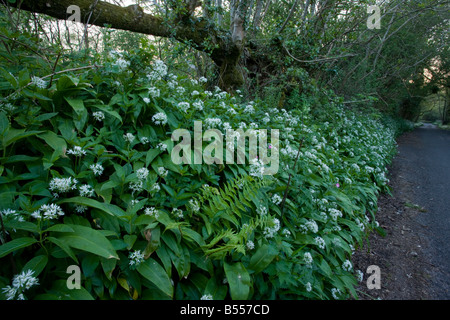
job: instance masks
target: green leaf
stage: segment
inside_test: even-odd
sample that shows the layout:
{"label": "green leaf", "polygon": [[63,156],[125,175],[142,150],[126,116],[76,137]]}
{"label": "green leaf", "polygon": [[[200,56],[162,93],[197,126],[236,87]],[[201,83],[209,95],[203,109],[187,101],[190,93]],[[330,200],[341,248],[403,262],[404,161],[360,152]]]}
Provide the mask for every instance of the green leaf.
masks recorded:
{"label": "green leaf", "polygon": [[84,103],[82,99],[72,99],[65,97],[65,99],[73,109],[80,118],[86,110]]}
{"label": "green leaf", "polygon": [[16,239],[15,239],[0,246],[0,258],[4,257],[10,253],[22,248],[29,246],[37,242],[37,240],[33,238],[29,237],[24,237]]}
{"label": "green leaf", "polygon": [[248,268],[254,271],[256,274],[263,271],[272,261],[277,255],[278,252],[272,247],[272,246],[265,244],[258,249],[252,257],[249,264]]}
{"label": "green leaf", "polygon": [[110,241],[98,231],[88,227],[77,225],[69,224],[69,226],[75,231],[71,233],[62,233],[62,236],[58,238],[60,241],[70,247],[89,252],[108,259],[114,258],[115,259],[119,259],[117,254]]}
{"label": "green leaf", "polygon": [[103,203],[100,202],[93,199],[81,197],[72,197],[74,198],[64,199],[58,202],[58,204],[65,203],[73,203],[86,206],[95,208],[100,210],[112,216],[119,217],[121,217],[126,216],[126,212],[124,211],[119,207],[111,204]]}
{"label": "green leaf", "polygon": [[64,252],[78,264],[79,263],[77,258],[71,249],[66,243],[59,240],[58,238],[52,237],[51,238],[50,236],[45,239],[53,243],[63,250]]}
{"label": "green leaf", "polygon": [[48,261],[48,260],[47,256],[43,255],[39,255],[28,261],[22,269],[22,271],[30,270],[34,271],[33,277],[37,277],[43,271]]}
{"label": "green leaf", "polygon": [[174,289],[170,280],[166,272],[162,266],[157,263],[154,259],[150,258],[143,262],[137,267],[137,271],[145,278],[154,284],[163,292],[168,296],[172,298]]}
{"label": "green leaf", "polygon": [[70,226],[63,224],[56,224],[58,225],[54,225],[45,230],[45,232],[51,232],[49,231],[56,232],[74,232],[73,228],[70,227]]}
{"label": "green leaf", "polygon": [[10,128],[6,134],[3,138],[3,146],[4,148],[17,141],[24,138],[42,133],[44,131],[25,131],[25,129],[18,129]]}
{"label": "green leaf", "polygon": [[227,280],[229,284],[231,297],[234,300],[246,300],[250,292],[250,287],[251,285],[250,280],[250,276],[242,263],[235,263],[232,265],[224,263],[224,268]]}

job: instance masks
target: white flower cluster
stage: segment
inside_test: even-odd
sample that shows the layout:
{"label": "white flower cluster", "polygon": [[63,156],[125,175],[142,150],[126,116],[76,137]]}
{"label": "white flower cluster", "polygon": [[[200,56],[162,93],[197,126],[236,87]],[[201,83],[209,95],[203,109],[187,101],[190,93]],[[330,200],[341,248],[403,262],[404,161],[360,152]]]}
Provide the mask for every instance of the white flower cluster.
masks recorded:
{"label": "white flower cluster", "polygon": [[280,228],[280,221],[276,218],[275,217],[272,221],[272,227],[267,227],[265,228],[263,233],[266,239],[268,239],[273,238]]}
{"label": "white flower cluster", "polygon": [[246,244],[247,249],[249,250],[253,250],[255,246],[253,241],[249,240],[248,240]]}
{"label": "white flower cluster", "polygon": [[131,133],[127,133],[123,135],[124,140],[129,143],[131,143],[135,140],[135,136]]}
{"label": "white flower cluster", "polygon": [[103,174],[104,169],[102,165],[99,163],[95,164],[93,164],[88,167],[93,171],[93,172],[95,176],[99,176]]}
{"label": "white flower cluster", "polygon": [[203,295],[200,299],[201,300],[213,300],[213,299],[212,295],[208,294],[207,295]]}
{"label": "white flower cluster", "polygon": [[118,58],[114,63],[113,65],[118,67],[120,71],[124,71],[125,70],[130,66],[130,62],[122,58]]}
{"label": "white flower cluster", "polygon": [[268,211],[267,207],[261,205],[258,209],[257,207],[257,213],[261,216],[265,216],[268,212]]}
{"label": "white flower cluster", "polygon": [[74,146],[73,148],[68,150],[67,153],[68,154],[69,154],[76,156],[80,156],[78,157],[85,155],[86,155],[86,151],[84,150],[79,146]]}
{"label": "white flower cluster", "polygon": [[182,210],[177,208],[173,208],[172,213],[175,217],[180,218],[180,219],[184,217],[183,212]]}
{"label": "white flower cluster", "polygon": [[342,269],[349,272],[352,271],[353,267],[351,262],[349,260],[345,260],[343,264],[342,265]]}
{"label": "white flower cluster", "polygon": [[32,217],[37,219],[40,220],[51,220],[56,219],[60,216],[63,216],[64,214],[63,210],[58,205],[54,204],[49,204],[51,205],[44,204],[37,210],[31,214]]}
{"label": "white flower cluster", "polygon": [[187,102],[180,102],[179,104],[178,102],[177,108],[181,111],[185,113],[186,113],[189,108],[190,108],[190,104]]}
{"label": "white flower cluster", "polygon": [[157,218],[156,219],[159,217],[159,211],[154,207],[149,207],[144,210],[146,216],[147,215]]}
{"label": "white flower cluster", "polygon": [[163,152],[165,152],[167,149],[167,144],[163,143],[159,143],[156,148]]}
{"label": "white flower cluster", "polygon": [[[39,282],[37,278],[33,276],[34,272],[30,270],[26,270],[17,275],[15,275],[12,282],[12,286],[9,285],[2,289],[2,290],[5,295],[7,300],[15,300],[13,299],[21,300],[25,300],[24,291],[28,290],[34,286],[39,285]],[[17,299],[16,297],[17,294]]]}
{"label": "white flower cluster", "polygon": [[159,60],[155,60],[152,66],[152,70],[147,76],[150,81],[155,80],[160,80],[167,75],[168,71],[168,68],[163,61]]}
{"label": "white flower cluster", "polygon": [[222,120],[219,118],[207,118],[204,120],[205,126],[206,124],[207,129],[212,129],[217,128],[222,125]]}
{"label": "white flower cluster", "polygon": [[200,206],[198,201],[194,199],[191,199],[189,202],[190,207],[193,212],[199,212],[200,210]]}
{"label": "white flower cluster", "polygon": [[47,87],[47,82],[39,77],[33,76],[31,78],[31,84],[37,87],[37,88],[44,89]]}
{"label": "white flower cluster", "polygon": [[57,193],[65,193],[75,189],[77,188],[76,184],[79,182],[77,180],[71,177],[67,178],[54,178],[50,181],[49,185],[49,189],[56,192]]}
{"label": "white flower cluster", "polygon": [[159,175],[164,178],[167,176],[168,172],[168,170],[163,167],[159,167],[158,170]]}
{"label": "white flower cluster", "polygon": [[86,184],[83,185],[79,187],[80,195],[82,197],[90,197],[94,196],[94,190],[90,185]]}
{"label": "white flower cluster", "polygon": [[163,125],[167,124],[168,119],[166,114],[162,112],[158,112],[160,113],[156,113],[152,118],[152,121],[157,125]]}
{"label": "white flower cluster", "polygon": [[262,161],[255,158],[250,161],[250,176],[258,177],[258,178],[262,179],[264,175],[265,169],[264,165]]}
{"label": "white flower cluster", "polygon": [[324,249],[325,247],[325,243],[324,239],[320,237],[317,237],[314,239],[317,246],[319,246],[319,248]]}
{"label": "white flower cluster", "polygon": [[154,87],[150,87],[148,90],[150,96],[154,98],[160,97],[160,90],[158,88]]}
{"label": "white flower cluster", "polygon": [[143,262],[144,262],[144,254],[139,250],[137,250],[132,253],[129,254],[129,265],[133,267],[137,267],[139,265]]}
{"label": "white flower cluster", "polygon": [[136,175],[139,180],[146,180],[149,174],[149,170],[147,168],[143,167],[144,168],[141,168],[136,171]]}
{"label": "white flower cluster", "polygon": [[23,223],[24,219],[16,210],[10,209],[5,209],[1,211],[0,212],[6,219],[12,219]]}
{"label": "white flower cluster", "polygon": [[93,112],[92,115],[93,116],[95,120],[100,122],[104,120],[105,118],[105,116],[103,112],[101,111],[95,111],[97,112]]}
{"label": "white flower cluster", "polygon": [[305,252],[303,258],[304,261],[307,266],[310,267],[312,266],[313,260],[311,253],[307,252]]}

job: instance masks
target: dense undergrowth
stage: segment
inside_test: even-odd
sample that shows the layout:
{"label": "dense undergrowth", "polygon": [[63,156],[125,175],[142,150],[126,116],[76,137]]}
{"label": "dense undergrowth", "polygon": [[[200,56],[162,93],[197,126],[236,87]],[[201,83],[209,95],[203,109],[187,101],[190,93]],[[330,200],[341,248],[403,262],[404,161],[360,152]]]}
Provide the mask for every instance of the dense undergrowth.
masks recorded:
{"label": "dense undergrowth", "polygon": [[[358,295],[354,288],[363,272],[352,267],[352,253],[366,238],[369,231],[382,232],[376,220],[377,198],[380,192],[388,192],[386,167],[396,151],[395,136],[404,129],[404,123],[367,108],[361,111],[345,108],[337,97],[329,99],[318,90],[314,96],[301,96],[287,111],[261,101],[247,101],[238,94],[234,96],[215,88],[207,90],[206,78],[192,79],[171,73],[164,62],[150,59],[150,55],[121,53],[109,50],[101,57],[97,65],[84,69],[84,65],[70,65],[79,69],[46,76],[54,71],[36,66],[34,60],[15,68],[1,67],[0,88],[0,207],[1,213],[0,280],[1,296],[5,299],[343,299]],[[195,120],[203,122],[204,129],[215,128],[224,133],[227,128],[253,129],[253,135],[261,134],[258,129],[280,129],[280,168],[276,175],[262,175],[264,168],[260,163],[247,160],[245,165],[175,165],[169,157],[174,146],[170,136],[175,129],[183,128],[192,131]],[[70,290],[66,284],[71,264],[81,267],[81,288]]]}

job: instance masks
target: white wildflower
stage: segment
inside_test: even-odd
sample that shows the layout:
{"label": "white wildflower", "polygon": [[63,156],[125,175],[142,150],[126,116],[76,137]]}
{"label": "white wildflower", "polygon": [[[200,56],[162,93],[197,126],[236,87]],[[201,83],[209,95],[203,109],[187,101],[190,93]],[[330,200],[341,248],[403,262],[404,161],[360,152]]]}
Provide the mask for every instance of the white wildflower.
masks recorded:
{"label": "white wildflower", "polygon": [[93,164],[89,167],[93,172],[95,176],[99,176],[102,175],[102,174],[104,170],[103,166],[99,163],[95,164]]}
{"label": "white wildflower", "polygon": [[345,260],[343,264],[342,265],[342,269],[349,272],[351,271],[353,267],[351,262],[349,260]]}
{"label": "white wildflower", "polygon": [[116,66],[118,67],[120,71],[124,71],[126,69],[130,66],[130,62],[122,58],[118,58],[114,64],[114,66]]}
{"label": "white wildflower", "polygon": [[173,208],[172,213],[175,217],[179,218],[183,218],[184,217],[183,212],[182,210],[177,208]]}
{"label": "white wildflower", "polygon": [[150,87],[148,90],[149,94],[154,98],[160,97],[160,90],[158,88],[154,87]]}
{"label": "white wildflower", "polygon": [[129,143],[131,143],[135,140],[135,136],[131,133],[127,133],[123,135],[124,140]]}
{"label": "white wildflower", "polygon": [[258,209],[257,207],[257,213],[261,216],[263,216],[267,214],[268,213],[268,209],[264,206],[261,205]]}
{"label": "white wildflower", "polygon": [[94,190],[90,185],[86,184],[83,185],[79,187],[80,195],[82,197],[92,197],[94,194]]}
{"label": "white wildflower", "polygon": [[139,180],[146,180],[149,174],[149,170],[147,168],[143,167],[144,168],[141,168],[136,171],[136,175]]}
{"label": "white wildflower", "polygon": [[129,264],[129,265],[133,267],[137,267],[139,265],[143,262],[144,262],[144,254],[139,250],[137,250],[132,253],[130,253],[128,258],[130,259]]}
{"label": "white wildflower", "polygon": [[168,69],[168,68],[163,61],[159,60],[155,60],[152,66],[152,70],[147,76],[147,77],[150,81],[153,80],[160,80],[167,75]]}
{"label": "white wildflower", "polygon": [[13,277],[12,286],[9,285],[2,289],[6,296],[7,300],[13,300],[18,293],[17,300],[24,300],[23,292],[29,289],[34,286],[39,285],[38,279],[33,276],[34,272],[35,271],[27,270]]}
{"label": "white wildflower", "polygon": [[86,155],[86,151],[84,150],[79,146],[74,146],[73,149],[71,149],[67,150],[67,154],[71,154],[75,156],[81,156]]}
{"label": "white wildflower", "polygon": [[164,178],[167,176],[168,172],[168,170],[163,167],[159,167],[158,170],[159,175]]}
{"label": "white wildflower", "polygon": [[319,248],[324,249],[325,247],[325,243],[324,239],[320,237],[317,237],[314,239],[317,246],[319,246]]}
{"label": "white wildflower", "polygon": [[199,80],[200,83],[206,83],[208,81],[206,77],[200,77]]}
{"label": "white wildflower", "polygon": [[39,77],[33,76],[31,78],[31,83],[37,87],[41,89],[45,89],[47,86],[47,82]]}
{"label": "white wildflower", "polygon": [[307,282],[305,286],[305,288],[307,292],[311,292],[312,290],[312,286],[310,282]]}
{"label": "white wildflower", "polygon": [[338,296],[342,293],[341,292],[340,290],[336,288],[332,288],[331,291],[332,295],[335,300],[337,300],[341,297]]}
{"label": "white wildflower", "polygon": [[75,205],[75,212],[76,212],[80,214],[85,212],[86,210],[87,212],[88,207],[83,205]]}
{"label": "white wildflower", "polygon": [[177,108],[181,111],[185,112],[185,114],[190,107],[190,104],[187,102],[180,102],[179,104],[178,102]]}
{"label": "white wildflower", "polygon": [[194,199],[191,199],[189,202],[189,204],[193,212],[198,212],[200,211],[200,207],[198,201]]}
{"label": "white wildflower", "polygon": [[60,193],[64,193],[68,192],[77,188],[76,185],[78,182],[77,180],[71,177],[67,178],[54,178],[50,181],[49,186],[50,191],[55,191]]}
{"label": "white wildflower", "polygon": [[208,294],[207,295],[203,295],[200,300],[213,300],[213,299],[212,295]]}
{"label": "white wildflower", "polygon": [[97,112],[93,112],[92,115],[96,121],[100,121],[100,122],[104,120],[105,118],[105,116],[103,112],[101,111],[95,111]]}
{"label": "white wildflower", "polygon": [[159,143],[156,148],[157,148],[161,151],[163,152],[167,150],[167,144],[163,143]]}
{"label": "white wildflower", "polygon": [[159,214],[158,210],[154,207],[149,207],[144,210],[145,214],[145,215],[154,216],[152,217],[158,218]]}
{"label": "white wildflower", "polygon": [[62,208],[55,204],[49,204],[51,205],[44,204],[36,211],[31,214],[31,216],[39,220],[43,219],[44,220],[49,220],[56,219],[60,216],[64,216],[64,212],[60,209]]}
{"label": "white wildflower", "polygon": [[145,97],[144,96],[143,101],[147,104],[149,104],[151,101],[149,98]]}
{"label": "white wildflower", "polygon": [[248,240],[246,244],[247,249],[249,250],[253,250],[255,246],[253,241],[249,240]]}
{"label": "white wildflower", "polygon": [[152,121],[157,125],[163,125],[167,124],[168,119],[166,114],[162,112],[158,112],[160,113],[156,113],[152,118]]}

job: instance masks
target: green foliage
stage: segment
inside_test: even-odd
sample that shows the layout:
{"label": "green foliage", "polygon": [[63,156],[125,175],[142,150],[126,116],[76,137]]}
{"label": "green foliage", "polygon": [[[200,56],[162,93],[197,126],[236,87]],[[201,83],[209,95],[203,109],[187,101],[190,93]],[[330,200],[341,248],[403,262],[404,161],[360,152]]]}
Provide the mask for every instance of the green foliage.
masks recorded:
{"label": "green foliage", "polygon": [[[355,273],[350,264],[352,252],[364,240],[370,230],[379,229],[375,216],[378,193],[387,190],[386,166],[395,151],[393,130],[377,121],[378,113],[371,115],[357,113],[322,97],[298,96],[289,103],[291,110],[276,108],[263,101],[244,101],[216,88],[213,92],[205,90],[203,81],[170,74],[164,64],[152,58],[151,49],[144,43],[134,52],[107,51],[96,57],[98,67],[79,69],[83,61],[72,60],[70,65],[58,65],[57,74],[44,65],[30,63],[3,69],[0,81],[1,108],[0,115],[0,204],[2,223],[0,253],[0,286],[7,289],[15,275],[30,270],[40,281],[20,297],[32,299],[197,299],[210,296],[214,299],[343,299],[355,294]],[[280,171],[274,176],[258,176],[248,158],[245,165],[175,165],[170,157],[174,144],[170,138],[174,129],[183,128],[193,133],[194,120],[202,120],[204,127],[216,128],[224,133],[226,128],[263,128],[280,129]],[[69,290],[66,285],[67,267],[74,264],[82,268],[81,290]],[[18,292],[2,290],[3,298],[18,298]]]}

